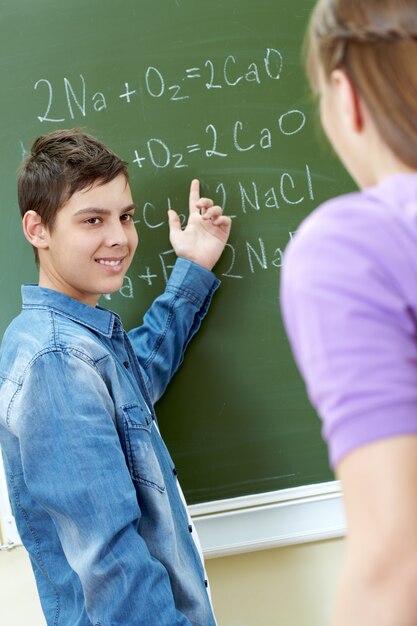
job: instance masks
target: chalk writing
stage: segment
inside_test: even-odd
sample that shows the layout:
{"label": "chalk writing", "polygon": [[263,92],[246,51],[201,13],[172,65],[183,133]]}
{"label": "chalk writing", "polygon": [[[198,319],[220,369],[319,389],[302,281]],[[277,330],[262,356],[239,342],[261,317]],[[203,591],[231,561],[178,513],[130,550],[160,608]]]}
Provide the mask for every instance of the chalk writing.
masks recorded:
{"label": "chalk writing", "polygon": [[[67,108],[70,118],[74,120],[78,112],[82,117],[86,117],[87,113],[87,99],[86,82],[83,75],[79,74],[81,86],[78,86],[77,92],[68,78],[64,77],[63,84]],[[40,78],[34,85],[34,89],[38,90],[42,84],[46,89],[47,98],[48,98],[44,114],[36,116],[40,122],[49,122],[54,123],[66,121],[66,117],[55,118],[50,116],[54,95],[52,83],[48,79]],[[88,105],[92,107],[95,112],[101,112],[107,108],[106,98],[102,92],[96,92],[88,99]]]}
{"label": "chalk writing", "polygon": [[[160,69],[150,64],[143,72],[143,80],[145,87],[145,94],[152,99],[166,98],[173,102],[188,101],[192,96],[186,90],[186,83],[191,80],[202,79],[201,86],[204,90],[234,88],[244,83],[249,83],[259,87],[266,80],[279,81],[283,70],[283,56],[277,48],[268,47],[260,60],[254,60],[246,65],[239,61],[234,54],[228,54],[224,61],[217,64],[208,58],[202,64],[202,68],[198,67],[185,68],[175,83],[167,80]],[[80,73],[77,78],[64,78],[55,87],[50,79],[42,77],[34,83],[34,90],[42,92],[46,99],[42,114],[36,117],[41,122],[58,123],[73,120],[79,117],[85,118],[89,113],[99,113],[107,110],[110,105],[103,89],[90,94],[84,74]],[[137,96],[140,86],[131,80],[125,80],[121,93],[117,93],[117,100],[129,104],[142,102]],[[55,94],[57,89],[60,94],[64,93],[66,105],[59,115],[53,115]]]}
{"label": "chalk writing", "polygon": [[[248,126],[238,119],[229,130],[228,136],[224,134],[220,140],[217,126],[211,123],[205,126],[206,144],[205,149],[198,143],[188,145],[173,154],[166,140],[154,137],[148,139],[142,149],[136,148],[132,162],[140,168],[144,168],[146,163],[158,169],[164,169],[170,167],[177,169],[190,166],[185,159],[185,152],[189,154],[203,150],[203,154],[208,158],[218,157],[227,158],[232,150],[241,153],[247,153],[257,148],[264,150],[272,148],[273,144],[273,129],[264,128],[259,131],[255,142],[243,144],[244,138],[243,130],[248,131]],[[292,109],[279,116],[275,121],[275,132],[288,136],[297,134],[305,127],[306,117],[302,110]]]}
{"label": "chalk writing", "polygon": [[[283,250],[278,246],[268,247],[263,238],[258,237],[251,240],[242,241],[235,244],[227,243],[223,255],[226,269],[220,273],[222,278],[241,280],[255,274],[272,268],[279,269],[282,263]],[[145,265],[142,273],[126,275],[124,279],[124,283],[118,292],[125,298],[130,299],[134,298],[134,278],[138,278],[149,286],[153,285],[155,281],[162,279],[166,284],[176,259],[175,253],[171,248],[154,256],[154,266]],[[239,272],[236,271],[238,266],[240,268]],[[111,295],[106,295],[109,300]]]}
{"label": "chalk writing", "polygon": [[[203,62],[203,68],[195,66],[185,69],[185,74],[179,77],[179,84],[173,84],[166,88],[167,82],[163,75],[161,70],[154,66],[149,66],[145,72],[145,82],[148,95],[154,98],[160,98],[166,95],[173,101],[187,99],[191,96],[183,93],[183,87],[180,83],[186,80],[193,80],[205,77],[204,86],[207,90],[231,87],[236,87],[241,81],[260,85],[263,80],[279,80],[283,67],[283,57],[280,51],[274,48],[267,48],[261,61],[252,61],[245,68],[240,65],[234,54],[229,54],[222,63],[216,63],[209,59]],[[174,95],[167,93],[172,91]]]}
{"label": "chalk writing", "polygon": [[[200,93],[211,103],[180,132],[159,132],[154,125],[148,135],[141,133],[131,148],[131,163],[140,173],[153,175],[160,170],[180,171],[189,168],[191,177],[205,162],[227,172],[231,163],[235,171],[244,170],[245,174],[230,181],[226,175],[210,185],[206,192],[234,220],[243,224],[249,220],[252,228],[228,242],[221,261],[221,275],[224,279],[241,281],[267,271],[279,271],[286,241],[272,241],[265,234],[262,217],[284,210],[295,211],[297,207],[315,201],[311,164],[303,162],[292,168],[279,167],[269,182],[257,180],[253,164],[254,155],[272,151],[291,150],[293,139],[305,130],[308,120],[297,99],[294,106],[282,105],[278,91],[276,99],[254,114],[252,110],[242,110],[234,117],[218,118],[216,114],[222,107],[214,107],[213,102],[222,103],[225,92],[234,93],[245,85],[246,92],[260,89],[263,83],[272,82],[278,86],[285,73],[284,55],[276,47],[266,47],[243,58],[231,51],[222,57],[195,59],[178,69],[170,65],[168,70],[159,63],[148,62],[133,75],[123,77],[118,85],[103,85],[99,91],[95,79],[82,73],[52,81],[44,76],[33,83],[38,109],[36,117],[40,124],[64,124],[79,120],[84,124],[89,116],[112,111],[137,110],[145,118],[150,105],[165,102],[164,116],[189,102]],[[175,260],[174,251],[155,251],[154,258],[146,258],[137,272],[126,277],[119,294],[124,298],[133,298],[137,282],[151,287],[157,281],[167,281]],[[147,229],[150,235],[162,229],[168,233],[167,209],[175,208],[183,226],[186,221],[185,206],[176,207],[172,198],[168,196],[157,201],[153,197],[141,198],[134,223],[141,229]],[[259,215],[259,232],[252,226]],[[170,123],[176,124],[174,114]],[[20,141],[22,153],[26,150]],[[290,231],[287,240],[293,237]]]}
{"label": "chalk writing", "polygon": [[[261,214],[270,209],[280,209],[282,203],[289,205],[298,205],[308,200],[314,201],[314,194],[310,166],[305,164],[304,169],[294,173],[285,172],[277,173],[278,184],[263,187],[254,180],[248,182],[238,181],[235,186],[221,182],[215,183],[213,198],[218,205],[222,207],[225,213],[234,218],[251,214]],[[174,207],[169,196],[157,205],[153,201],[145,200],[141,208],[139,208],[138,216],[135,222],[143,225],[152,230],[163,228],[167,225],[167,210],[174,208],[180,215],[183,223],[186,217],[180,212],[185,207]],[[234,205],[233,211],[239,210],[239,216],[228,214],[227,199],[229,194],[239,198],[240,204]]]}

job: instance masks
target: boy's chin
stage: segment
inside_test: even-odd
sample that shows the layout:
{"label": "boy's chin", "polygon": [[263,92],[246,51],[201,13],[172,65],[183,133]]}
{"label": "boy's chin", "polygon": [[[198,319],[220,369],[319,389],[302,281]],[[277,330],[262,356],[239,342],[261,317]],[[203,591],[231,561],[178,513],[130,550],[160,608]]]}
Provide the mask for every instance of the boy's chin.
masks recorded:
{"label": "boy's chin", "polygon": [[132,286],[130,282],[126,283],[124,282],[118,287],[107,292],[101,294],[101,296],[104,300],[108,301],[112,300],[113,296],[117,295],[119,292],[123,297],[133,298],[133,291]]}
{"label": "boy's chin", "polygon": [[101,297],[105,300],[110,301],[115,294],[119,293],[125,297],[129,298],[133,298],[133,291],[132,284],[130,279],[125,280],[127,274],[124,274],[123,277],[118,277],[118,280],[114,280],[106,285],[109,289],[101,293]]}

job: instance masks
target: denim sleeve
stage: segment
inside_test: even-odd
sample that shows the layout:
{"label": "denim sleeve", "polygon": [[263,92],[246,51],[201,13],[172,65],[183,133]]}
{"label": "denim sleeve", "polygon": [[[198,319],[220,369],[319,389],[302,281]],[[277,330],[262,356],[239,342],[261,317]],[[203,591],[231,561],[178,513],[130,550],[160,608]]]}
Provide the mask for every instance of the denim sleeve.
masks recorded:
{"label": "denim sleeve", "polygon": [[[152,557],[139,533],[141,513],[113,420],[114,406],[105,384],[95,367],[78,353],[58,351],[45,352],[33,362],[14,403],[11,428],[19,438],[25,481],[31,495],[53,520],[64,552],[70,566],[79,576],[83,589],[87,614],[92,624],[103,626],[135,626],[139,623],[151,626],[190,626],[189,620],[175,608],[169,577],[164,565]],[[51,554],[39,555],[46,567]]]}
{"label": "denim sleeve", "polygon": [[154,403],[161,397],[174,374],[183,360],[185,350],[189,342],[200,326],[202,320],[206,314],[214,292],[220,284],[213,273],[190,261],[182,258],[178,258],[163,294],[156,299],[146,314],[142,325],[128,333],[131,342],[136,355],[146,375],[151,398]]}

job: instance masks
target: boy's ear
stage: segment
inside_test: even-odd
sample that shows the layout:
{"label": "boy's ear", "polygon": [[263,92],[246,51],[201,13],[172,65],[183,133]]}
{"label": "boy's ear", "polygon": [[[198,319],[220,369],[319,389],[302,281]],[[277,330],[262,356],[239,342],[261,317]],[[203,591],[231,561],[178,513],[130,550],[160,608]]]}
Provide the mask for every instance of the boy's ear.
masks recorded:
{"label": "boy's ear", "polygon": [[339,110],[344,117],[345,122],[354,133],[359,133],[363,130],[364,122],[364,102],[346,71],[342,69],[335,69],[331,74],[330,78],[331,82],[336,89],[338,100],[339,98]]}
{"label": "boy's ear", "polygon": [[39,214],[32,210],[28,210],[24,215],[22,221],[24,235],[31,245],[38,249],[44,249],[48,248],[48,232],[46,227],[45,227]]}

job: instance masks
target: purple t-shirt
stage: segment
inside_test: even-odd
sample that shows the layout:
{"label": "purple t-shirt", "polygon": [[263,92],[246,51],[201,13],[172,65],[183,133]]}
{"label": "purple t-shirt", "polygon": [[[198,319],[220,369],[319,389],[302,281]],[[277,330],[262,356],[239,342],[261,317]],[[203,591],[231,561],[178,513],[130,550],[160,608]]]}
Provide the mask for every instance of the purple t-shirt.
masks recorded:
{"label": "purple t-shirt", "polygon": [[281,285],[281,304],[285,324],[296,361],[305,380],[310,399],[323,421],[323,435],[329,446],[331,463],[334,468],[344,455],[358,447],[377,440],[403,434],[417,433],[417,174],[399,174],[385,180],[378,186],[337,198],[324,204],[304,221],[285,252]]}

